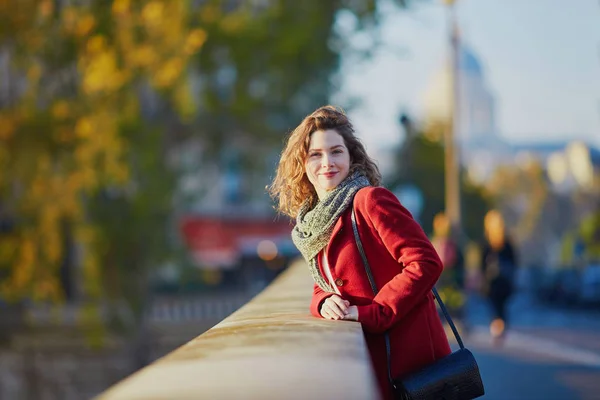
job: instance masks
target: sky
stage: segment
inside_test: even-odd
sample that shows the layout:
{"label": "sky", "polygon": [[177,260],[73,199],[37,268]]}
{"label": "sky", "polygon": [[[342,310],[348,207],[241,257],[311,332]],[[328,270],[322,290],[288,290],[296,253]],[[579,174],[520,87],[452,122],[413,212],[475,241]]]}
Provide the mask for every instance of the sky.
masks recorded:
{"label": "sky", "polygon": [[[565,140],[572,138],[583,139],[600,147],[600,1],[594,0],[458,0],[456,8],[463,42],[478,56],[483,66],[487,84],[496,99],[496,116],[498,135],[510,142]],[[447,56],[447,35],[446,10],[439,0],[431,0],[426,4],[414,7],[409,11],[400,11],[391,6],[382,7],[384,18],[381,28],[382,45],[371,59],[361,62],[346,56],[342,61],[342,88],[337,100],[353,96],[362,98],[362,105],[348,112],[358,132],[368,148],[382,148],[401,141],[401,136],[396,119],[402,109],[418,119],[423,118],[423,96],[434,76],[441,68]],[[367,43],[361,35],[354,39],[357,44]]]}

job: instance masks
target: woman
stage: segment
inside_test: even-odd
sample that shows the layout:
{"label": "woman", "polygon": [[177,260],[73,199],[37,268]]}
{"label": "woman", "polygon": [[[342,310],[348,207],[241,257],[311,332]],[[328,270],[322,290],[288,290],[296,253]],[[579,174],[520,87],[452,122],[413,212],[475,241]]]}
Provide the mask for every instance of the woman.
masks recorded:
{"label": "woman", "polygon": [[[390,332],[392,377],[398,377],[419,369],[449,354],[450,348],[434,302],[431,290],[442,270],[441,261],[421,228],[391,192],[379,186],[381,179],[378,169],[354,134],[353,126],[343,112],[331,106],[325,106],[306,117],[292,133],[282,154],[274,181],[270,188],[271,195],[277,200],[279,211],[295,218],[297,222],[292,233],[293,241],[307,261],[315,284],[310,310],[314,316],[332,320],[354,320],[362,324],[372,361],[383,397],[388,399],[393,397],[387,374],[387,361],[384,332]],[[351,215],[353,207],[360,236],[379,291],[374,297],[353,233]]]}
{"label": "woman", "polygon": [[481,264],[483,277],[485,282],[484,291],[490,303],[494,317],[490,325],[490,332],[496,343],[499,344],[504,335],[507,323],[507,303],[513,292],[517,263],[514,248],[506,234],[504,220],[499,210],[490,210],[484,218],[485,242],[483,246]]}

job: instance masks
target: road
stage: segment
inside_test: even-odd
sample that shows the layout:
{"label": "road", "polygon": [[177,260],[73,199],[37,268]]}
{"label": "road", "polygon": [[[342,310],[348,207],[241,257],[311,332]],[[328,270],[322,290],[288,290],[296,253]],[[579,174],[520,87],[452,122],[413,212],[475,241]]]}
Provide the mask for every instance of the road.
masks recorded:
{"label": "road", "polygon": [[486,390],[486,395],[482,398],[492,400],[525,400],[600,399],[600,311],[589,311],[561,309],[540,304],[526,294],[518,294],[511,300],[510,308],[511,326],[502,345],[495,345],[491,339],[487,326],[489,319],[488,308],[484,300],[474,296],[469,300],[466,316],[469,328],[469,332],[464,339],[467,347],[473,351],[478,362]]}

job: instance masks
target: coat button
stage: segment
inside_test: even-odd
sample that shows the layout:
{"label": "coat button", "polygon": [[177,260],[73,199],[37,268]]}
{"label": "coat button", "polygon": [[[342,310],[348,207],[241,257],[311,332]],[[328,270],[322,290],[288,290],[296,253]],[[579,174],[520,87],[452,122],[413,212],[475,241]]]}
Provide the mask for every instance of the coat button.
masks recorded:
{"label": "coat button", "polygon": [[337,278],[335,281],[335,284],[340,287],[343,286],[344,282],[341,278]]}

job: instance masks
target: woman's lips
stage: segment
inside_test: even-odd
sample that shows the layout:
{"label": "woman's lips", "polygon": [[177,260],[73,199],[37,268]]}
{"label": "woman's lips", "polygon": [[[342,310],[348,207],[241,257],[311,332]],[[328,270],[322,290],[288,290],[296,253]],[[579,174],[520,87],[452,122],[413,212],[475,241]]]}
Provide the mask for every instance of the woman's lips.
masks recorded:
{"label": "woman's lips", "polygon": [[339,172],[329,172],[327,173],[323,173],[322,175],[327,178],[331,178],[337,174]]}

